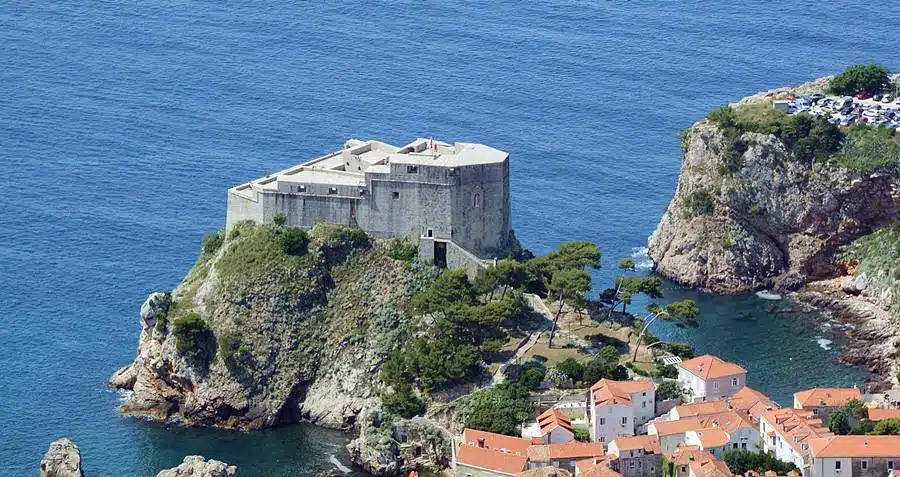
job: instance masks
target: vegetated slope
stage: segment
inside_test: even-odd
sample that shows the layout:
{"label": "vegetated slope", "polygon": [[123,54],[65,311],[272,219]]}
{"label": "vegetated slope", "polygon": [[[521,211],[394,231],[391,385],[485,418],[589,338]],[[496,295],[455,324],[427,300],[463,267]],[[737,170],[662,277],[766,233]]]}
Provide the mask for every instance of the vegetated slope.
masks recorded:
{"label": "vegetated slope", "polygon": [[877,299],[879,303],[888,306],[893,315],[900,318],[900,221],[883,227],[871,234],[859,238],[844,248],[842,257],[846,262],[847,268],[854,272],[856,278],[852,284],[858,292],[864,293]]}
{"label": "vegetated slope", "polygon": [[141,309],[141,332],[136,361],[115,374],[110,384],[134,391],[122,407],[125,412],[160,418],[173,417],[193,425],[256,429],[305,418],[325,426],[344,427],[352,425],[358,413],[375,399],[378,367],[402,337],[410,320],[403,312],[418,283],[427,283],[427,270],[389,257],[385,244],[373,245],[361,231],[321,225],[311,232],[307,253],[286,254],[282,229],[274,225],[259,226],[245,225],[233,230],[226,239],[214,236],[204,243],[204,251],[184,281],[171,294],[153,293]]}
{"label": "vegetated slope", "polygon": [[740,293],[774,286],[783,289],[795,289],[810,280],[832,277],[839,273],[838,248],[900,217],[900,193],[897,174],[900,161],[893,146],[899,142],[890,131],[858,127],[843,130],[804,114],[790,116],[772,109],[771,99],[786,93],[820,91],[826,82],[819,80],[794,89],[777,90],[747,98],[728,108],[717,108],[707,119],[696,124],[683,134],[683,161],[676,192],[649,242],[649,253],[658,272],[686,285],[723,293]]}

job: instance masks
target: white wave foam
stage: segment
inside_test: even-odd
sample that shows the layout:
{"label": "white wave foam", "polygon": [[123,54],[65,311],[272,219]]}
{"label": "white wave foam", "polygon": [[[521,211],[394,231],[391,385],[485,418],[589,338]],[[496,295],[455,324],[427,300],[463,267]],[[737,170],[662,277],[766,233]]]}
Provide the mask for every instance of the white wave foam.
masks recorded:
{"label": "white wave foam", "polygon": [[763,291],[756,292],[756,296],[762,299],[767,300],[780,300],[782,299],[781,295],[772,292],[768,290],[761,290]]}
{"label": "white wave foam", "polygon": [[635,268],[642,270],[648,270],[652,268],[653,264],[652,260],[648,256],[648,247],[633,247],[631,255],[635,262]]}
{"label": "white wave foam", "polygon": [[816,341],[821,348],[826,350],[830,350],[831,349],[831,345],[834,341],[823,338],[820,338],[816,340]]}
{"label": "white wave foam", "polygon": [[344,465],[336,458],[334,454],[333,454],[329,456],[329,461],[340,471],[346,474],[350,473],[351,469],[348,467]]}

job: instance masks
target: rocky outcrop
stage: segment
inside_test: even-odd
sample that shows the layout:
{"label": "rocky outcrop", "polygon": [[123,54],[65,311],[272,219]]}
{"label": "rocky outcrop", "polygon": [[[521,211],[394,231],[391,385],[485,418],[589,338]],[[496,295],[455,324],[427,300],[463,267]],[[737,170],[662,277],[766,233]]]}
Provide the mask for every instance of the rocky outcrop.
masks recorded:
{"label": "rocky outcrop", "polygon": [[401,475],[413,470],[439,473],[448,467],[452,460],[452,433],[433,419],[419,418],[399,420],[388,426],[382,425],[383,414],[377,409],[372,409],[360,416],[360,434],[346,446],[352,462],[370,474],[377,476]]}
{"label": "rocky outcrop", "polygon": [[235,475],[237,471],[236,467],[217,460],[206,460],[201,456],[187,456],[179,466],[159,472],[155,477],[230,477]]}
{"label": "rocky outcrop", "polygon": [[79,448],[70,440],[66,438],[62,438],[51,443],[40,464],[40,477],[83,477],[82,464],[82,460]]}
{"label": "rocky outcrop", "polygon": [[900,328],[897,317],[887,310],[878,297],[868,294],[865,282],[853,277],[843,277],[834,279],[812,282],[802,290],[791,295],[793,299],[810,305],[818,309],[827,310],[838,320],[851,326],[847,334],[849,341],[847,345],[842,347],[841,360],[850,364],[865,366],[874,376],[879,377],[880,381],[873,382],[874,390],[898,385],[898,373],[900,365],[896,359],[900,350]]}
{"label": "rocky outcrop", "polygon": [[251,430],[305,420],[327,427],[348,429],[354,427],[357,415],[364,409],[377,404],[378,369],[409,320],[401,313],[412,292],[409,287],[418,272],[404,262],[390,258],[382,244],[373,245],[366,239],[328,225],[312,231],[308,254],[288,257],[280,250],[280,228],[270,225],[260,227],[244,226],[230,233],[218,249],[205,251],[183,282],[171,293],[154,293],[142,304],[140,316],[141,329],[136,360],[113,375],[109,385],[132,392],[122,407],[125,413],[161,419],[174,418],[190,425]]}
{"label": "rocky outcrop", "polygon": [[[809,280],[835,277],[838,271],[835,255],[840,247],[884,224],[900,218],[900,181],[888,175],[854,173],[823,162],[805,163],[793,159],[783,143],[774,136],[747,132],[739,138],[748,147],[740,157],[741,167],[737,170],[723,168],[727,137],[722,130],[705,121],[694,125],[685,135],[684,152],[676,193],[649,241],[648,252],[657,272],[685,285],[720,293],[738,293],[778,286],[793,291]],[[774,90],[743,101],[755,101],[791,90]],[[821,89],[821,81],[800,87],[805,90]]]}

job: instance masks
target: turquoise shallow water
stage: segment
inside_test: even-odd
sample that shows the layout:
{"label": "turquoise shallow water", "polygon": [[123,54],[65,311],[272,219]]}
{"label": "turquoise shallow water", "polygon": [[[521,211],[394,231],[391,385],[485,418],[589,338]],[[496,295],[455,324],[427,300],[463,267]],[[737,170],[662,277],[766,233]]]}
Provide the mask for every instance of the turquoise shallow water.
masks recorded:
{"label": "turquoise shallow water", "polygon": [[[224,190],[231,185],[335,149],[351,136],[401,143],[418,136],[489,143],[512,153],[513,221],[524,244],[542,254],[564,239],[589,239],[600,243],[607,264],[642,247],[672,194],[679,166],[677,133],[713,106],[753,92],[834,72],[851,62],[876,60],[899,69],[896,39],[900,19],[893,2],[875,1],[849,12],[836,2],[675,2],[547,1],[515,2],[227,2],[141,2],[0,2],[0,244],[0,476],[33,475],[49,441],[68,434],[82,447],[90,476],[148,474],[177,463],[185,453],[200,453],[234,462],[249,476],[307,475],[330,467],[329,454],[342,458],[343,435],[299,425],[252,435],[171,428],[118,416],[118,396],[103,387],[109,374],[132,359],[137,339],[139,305],[150,291],[174,288],[194,261],[202,233],[219,228],[224,220]],[[840,339],[815,316],[799,316],[756,298],[700,297],[706,322],[698,331],[659,326],[656,333],[694,341],[700,351],[720,353],[751,370],[750,383],[784,401],[795,388],[821,383],[848,384],[864,378],[863,371],[836,363]],[[599,283],[609,282],[614,274],[608,267],[595,274]],[[830,350],[819,346],[822,339],[833,340]],[[690,292],[672,288],[671,297]]]}

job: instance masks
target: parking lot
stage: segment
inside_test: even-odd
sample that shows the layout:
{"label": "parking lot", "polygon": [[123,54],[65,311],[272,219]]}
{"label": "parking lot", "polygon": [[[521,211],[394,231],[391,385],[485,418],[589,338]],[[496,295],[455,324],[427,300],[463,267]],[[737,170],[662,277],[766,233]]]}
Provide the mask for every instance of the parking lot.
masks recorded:
{"label": "parking lot", "polygon": [[865,99],[847,96],[842,97],[834,96],[818,95],[787,97],[782,100],[775,100],[773,106],[790,114],[805,112],[817,117],[825,117],[829,122],[843,126],[862,124],[887,127],[900,131],[900,98],[894,98],[889,95],[884,97],[878,96]]}

